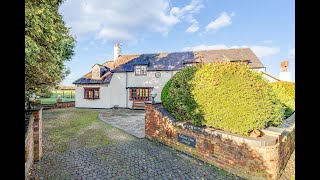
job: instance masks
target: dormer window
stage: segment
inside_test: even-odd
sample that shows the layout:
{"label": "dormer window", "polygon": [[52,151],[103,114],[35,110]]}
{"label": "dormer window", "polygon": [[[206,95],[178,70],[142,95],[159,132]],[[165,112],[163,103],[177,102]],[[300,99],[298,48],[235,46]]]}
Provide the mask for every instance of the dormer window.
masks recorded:
{"label": "dormer window", "polygon": [[145,65],[136,65],[135,68],[135,75],[138,76],[143,76],[147,75],[147,66]]}
{"label": "dormer window", "polygon": [[100,70],[97,69],[93,70],[92,75],[93,77],[98,78],[99,78],[99,71]]}
{"label": "dormer window", "polygon": [[100,79],[100,67],[97,65],[95,65],[92,69],[92,78],[95,79]]}

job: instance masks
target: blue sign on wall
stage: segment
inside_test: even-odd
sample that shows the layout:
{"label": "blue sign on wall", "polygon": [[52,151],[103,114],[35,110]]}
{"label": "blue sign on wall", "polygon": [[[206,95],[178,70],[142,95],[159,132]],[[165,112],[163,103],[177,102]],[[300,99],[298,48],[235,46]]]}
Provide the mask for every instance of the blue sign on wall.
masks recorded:
{"label": "blue sign on wall", "polygon": [[194,148],[195,148],[196,143],[196,139],[186,135],[178,133],[178,142],[185,144]]}

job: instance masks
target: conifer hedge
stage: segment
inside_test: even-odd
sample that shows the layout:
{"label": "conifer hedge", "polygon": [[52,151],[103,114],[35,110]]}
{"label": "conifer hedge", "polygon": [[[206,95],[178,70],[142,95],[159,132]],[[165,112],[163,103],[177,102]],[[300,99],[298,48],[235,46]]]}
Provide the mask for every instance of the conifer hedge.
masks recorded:
{"label": "conifer hedge", "polygon": [[261,74],[251,70],[249,66],[242,63],[236,63],[224,62],[220,63],[205,64],[195,67],[187,67],[175,74],[170,81],[166,84],[162,93],[161,98],[163,105],[177,120],[190,122],[197,126],[205,125],[231,132],[246,135],[254,129],[262,129],[268,126],[278,126],[283,121],[287,107],[279,98],[279,93],[274,91],[275,86],[273,86],[264,79]]}
{"label": "conifer hedge", "polygon": [[286,107],[285,112],[285,116],[288,117],[293,114],[294,111],[295,113],[295,83],[293,82],[276,82],[272,83],[273,90],[274,90],[277,96],[277,97],[283,104]]}

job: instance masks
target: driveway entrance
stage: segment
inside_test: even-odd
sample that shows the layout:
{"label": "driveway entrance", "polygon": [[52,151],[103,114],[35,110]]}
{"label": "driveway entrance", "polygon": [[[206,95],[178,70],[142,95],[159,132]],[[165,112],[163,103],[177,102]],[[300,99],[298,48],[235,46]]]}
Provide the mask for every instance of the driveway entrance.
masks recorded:
{"label": "driveway entrance", "polygon": [[119,109],[107,109],[109,110],[104,110],[99,113],[99,118],[106,123],[123,130],[128,133],[138,138],[144,138],[145,136],[145,115],[144,110],[139,110]]}
{"label": "driveway entrance", "polygon": [[[48,110],[43,112],[43,156],[41,160],[34,163],[31,173],[27,179],[29,180],[48,179],[88,179],[92,180],[101,179],[113,179],[117,180],[124,179],[145,180],[160,179],[240,179],[238,177],[209,165],[198,160],[157,142],[153,142],[143,138],[136,138],[125,131],[140,137],[144,136],[144,111],[128,110],[119,109],[115,110],[88,110],[81,109],[70,108],[66,109],[60,109]],[[113,127],[102,122],[97,117],[97,116],[109,123],[120,128]]]}

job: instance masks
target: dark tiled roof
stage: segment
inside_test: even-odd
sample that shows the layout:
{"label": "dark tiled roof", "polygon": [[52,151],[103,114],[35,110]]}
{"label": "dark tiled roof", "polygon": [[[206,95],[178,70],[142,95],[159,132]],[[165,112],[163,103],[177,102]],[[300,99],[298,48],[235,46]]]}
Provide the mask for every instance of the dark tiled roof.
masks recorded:
{"label": "dark tiled roof", "polygon": [[104,78],[103,83],[109,84],[112,78],[113,74],[114,73],[110,73]]}
{"label": "dark tiled roof", "polygon": [[109,68],[105,66],[100,65],[100,78],[102,76],[109,71],[110,71],[110,68]]}
{"label": "dark tiled roof", "polygon": [[134,71],[134,65],[147,65],[147,71],[158,70],[179,70],[183,68],[185,63],[202,62],[206,63],[213,62],[234,61],[249,60],[249,65],[253,68],[260,68],[264,67],[262,63],[250,48],[240,48],[238,49],[229,49],[213,50],[193,51],[183,52],[161,53],[146,54],[136,55],[121,55],[115,62],[109,61],[100,66],[106,68],[102,71],[101,76],[102,76],[101,80],[97,80],[91,79],[91,73],[87,74],[83,77],[74,82],[74,84],[110,83],[112,77],[112,73],[117,72],[130,72]]}
{"label": "dark tiled roof", "polygon": [[103,80],[93,79],[85,78],[81,78],[73,82],[73,84],[100,84],[104,83]]}
{"label": "dark tiled roof", "polygon": [[147,70],[178,70],[183,68],[185,62],[191,62],[194,60],[194,56],[192,52],[176,52],[172,53],[163,53],[147,54],[143,54],[137,57],[126,63],[121,65],[110,72],[127,72],[134,71],[134,66],[137,65],[148,65]]}

